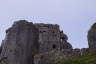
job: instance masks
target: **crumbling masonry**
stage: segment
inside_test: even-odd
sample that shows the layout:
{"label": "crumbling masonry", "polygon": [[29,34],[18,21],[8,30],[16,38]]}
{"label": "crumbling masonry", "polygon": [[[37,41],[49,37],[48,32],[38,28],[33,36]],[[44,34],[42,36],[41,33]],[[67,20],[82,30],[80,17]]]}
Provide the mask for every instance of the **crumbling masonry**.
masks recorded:
{"label": "crumbling masonry", "polygon": [[[88,34],[88,38],[89,48],[77,49],[73,49],[71,44],[68,42],[68,38],[66,34],[64,34],[64,32],[60,30],[59,25],[55,24],[48,24],[38,23],[34,24],[30,22],[28,22],[25,20],[21,20],[16,22],[12,25],[12,27],[7,30],[6,31],[6,37],[2,42],[2,44],[0,50],[1,54],[0,55],[0,59],[5,58],[4,61],[8,64],[54,64],[60,60],[63,59],[68,59],[73,57],[82,55],[93,49],[96,50],[96,28],[94,29],[93,30],[93,26],[89,31]],[[95,28],[96,26],[96,24],[94,24]]]}

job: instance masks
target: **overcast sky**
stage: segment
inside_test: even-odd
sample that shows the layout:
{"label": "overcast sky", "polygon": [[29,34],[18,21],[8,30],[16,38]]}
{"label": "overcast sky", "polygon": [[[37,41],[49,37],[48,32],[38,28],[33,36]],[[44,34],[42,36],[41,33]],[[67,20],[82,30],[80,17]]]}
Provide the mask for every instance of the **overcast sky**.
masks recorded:
{"label": "overcast sky", "polygon": [[68,41],[72,44],[74,48],[84,48],[88,47],[87,40],[87,33],[93,23],[96,22],[96,0],[0,0],[0,43],[5,37],[5,30],[10,27],[13,23],[15,21],[24,19],[30,21],[28,22],[39,23],[46,23],[59,24],[62,31],[63,29],[64,33],[68,35],[69,39]]}

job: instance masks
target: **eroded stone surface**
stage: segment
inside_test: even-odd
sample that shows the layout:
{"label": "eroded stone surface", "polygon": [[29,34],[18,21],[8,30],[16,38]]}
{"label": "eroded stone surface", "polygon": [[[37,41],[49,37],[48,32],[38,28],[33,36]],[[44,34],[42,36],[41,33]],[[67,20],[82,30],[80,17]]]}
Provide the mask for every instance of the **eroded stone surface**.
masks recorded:
{"label": "eroded stone surface", "polygon": [[96,23],[94,23],[88,32],[88,37],[87,35],[88,39],[89,48],[92,52],[92,50],[96,50]]}
{"label": "eroded stone surface", "polygon": [[3,57],[7,57],[6,62],[9,64],[33,64],[34,59],[33,56],[35,54],[38,52],[38,47],[39,49],[38,45],[39,47],[38,42],[38,38],[39,36],[38,29],[35,28],[33,24],[34,23],[30,23],[24,20],[20,20],[20,21],[14,23],[13,26],[6,31],[6,37],[3,41],[1,47],[2,45],[2,49],[1,56],[0,57],[3,58]]}
{"label": "eroded stone surface", "polygon": [[57,50],[66,49],[72,49],[72,45],[67,41],[68,39],[67,35],[64,34],[63,31],[60,31],[59,25],[55,24],[48,24],[38,23],[33,25],[37,26],[35,27],[38,28],[39,32],[39,41],[40,51],[38,52],[42,53],[46,52],[50,51],[49,52],[53,50]]}
{"label": "eroded stone surface", "polygon": [[52,50],[52,51],[39,54],[35,55],[34,58],[34,63],[37,64],[55,64],[59,61],[63,59],[63,60],[66,59],[64,60],[69,59],[71,59],[69,58],[80,56],[87,53],[88,51],[88,49],[86,48],[82,49],[68,49],[56,50]]}
{"label": "eroded stone surface", "polygon": [[60,44],[61,42],[60,48],[63,49],[72,49],[72,45],[66,40],[68,40],[68,36],[67,35],[62,32],[64,31],[60,31]]}
{"label": "eroded stone surface", "polygon": [[[88,52],[89,50],[88,48],[78,49],[73,49],[71,44],[68,41],[68,37],[64,32],[60,30],[59,25],[55,24],[41,24],[39,23],[35,24],[28,22],[25,20],[21,20],[17,22],[15,22],[12,26],[12,27],[7,30],[6,31],[6,38],[2,41],[1,52],[2,50],[0,58],[6,58],[5,62],[6,61],[9,64],[35,64],[33,63],[38,64],[54,64],[58,61],[62,59],[68,59],[76,56],[80,56]],[[96,35],[95,37],[96,33],[96,26],[92,26],[92,27],[89,31],[88,35],[89,47],[91,49],[96,49]]]}

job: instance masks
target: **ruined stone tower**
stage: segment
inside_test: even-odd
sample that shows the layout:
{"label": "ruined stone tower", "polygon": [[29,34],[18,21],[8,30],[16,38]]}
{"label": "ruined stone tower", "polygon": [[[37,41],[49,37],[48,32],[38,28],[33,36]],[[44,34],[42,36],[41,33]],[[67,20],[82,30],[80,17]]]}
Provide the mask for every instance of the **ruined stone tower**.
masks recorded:
{"label": "ruined stone tower", "polygon": [[42,52],[48,52],[52,50],[56,50],[65,49],[72,49],[72,46],[67,42],[68,38],[63,32],[64,31],[60,31],[59,25],[55,24],[44,24],[40,23],[42,24],[36,23],[38,24],[33,24],[38,28],[39,32],[39,43],[40,49],[39,47],[41,53]]}
{"label": "ruined stone tower", "polygon": [[39,48],[38,41],[39,34],[38,33],[38,29],[36,29],[36,28],[33,24],[33,23],[28,22],[24,20],[20,20],[20,21],[14,23],[13,26],[6,31],[6,37],[3,41],[1,47],[2,47],[2,51],[0,57],[1,58],[7,57],[5,58],[7,59],[3,59],[7,62],[4,64],[33,64],[34,60],[34,54],[36,54],[37,53]]}
{"label": "ruined stone tower", "polygon": [[94,23],[88,32],[88,37],[87,35],[88,39],[89,49],[92,50],[96,50],[96,23]]}
{"label": "ruined stone tower", "polygon": [[60,49],[60,33],[59,26],[58,25],[46,24],[35,24],[35,25],[39,30],[39,40],[40,48],[40,52],[46,52],[50,51],[54,49]]}
{"label": "ruined stone tower", "polygon": [[[38,58],[41,58],[39,60],[41,63],[41,64],[45,64],[47,63],[45,62],[42,63],[41,59],[43,57],[41,56],[38,54],[43,54],[46,56],[43,56],[50,59],[52,57],[48,58],[50,57],[47,57],[51,55],[50,52],[56,50],[54,51],[59,51],[69,49],[67,50],[72,50],[72,45],[67,41],[68,39],[67,35],[64,34],[63,31],[60,30],[59,25],[55,24],[45,24],[39,23],[35,24],[28,22],[25,20],[21,20],[17,22],[15,22],[12,26],[12,27],[7,30],[6,31],[6,38],[2,41],[2,45],[1,46],[2,50],[1,53],[0,58],[2,58],[6,57],[6,62],[9,64],[34,64],[35,61],[39,61],[38,60]],[[45,55],[47,52],[48,54],[48,56]],[[56,54],[59,58],[58,53],[56,53]],[[48,59],[44,59],[43,61],[44,61]],[[55,55],[53,58],[55,59]],[[38,57],[37,56],[39,55],[40,56]],[[50,64],[49,61],[48,63]]]}

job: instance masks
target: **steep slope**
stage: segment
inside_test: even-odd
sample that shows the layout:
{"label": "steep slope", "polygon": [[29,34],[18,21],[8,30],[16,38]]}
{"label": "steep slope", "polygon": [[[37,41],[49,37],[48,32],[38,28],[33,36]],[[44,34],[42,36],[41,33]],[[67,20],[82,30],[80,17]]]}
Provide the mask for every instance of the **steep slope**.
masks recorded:
{"label": "steep slope", "polygon": [[89,53],[88,53],[82,56],[77,57],[67,60],[62,60],[56,64],[96,64],[96,52],[91,52]]}

